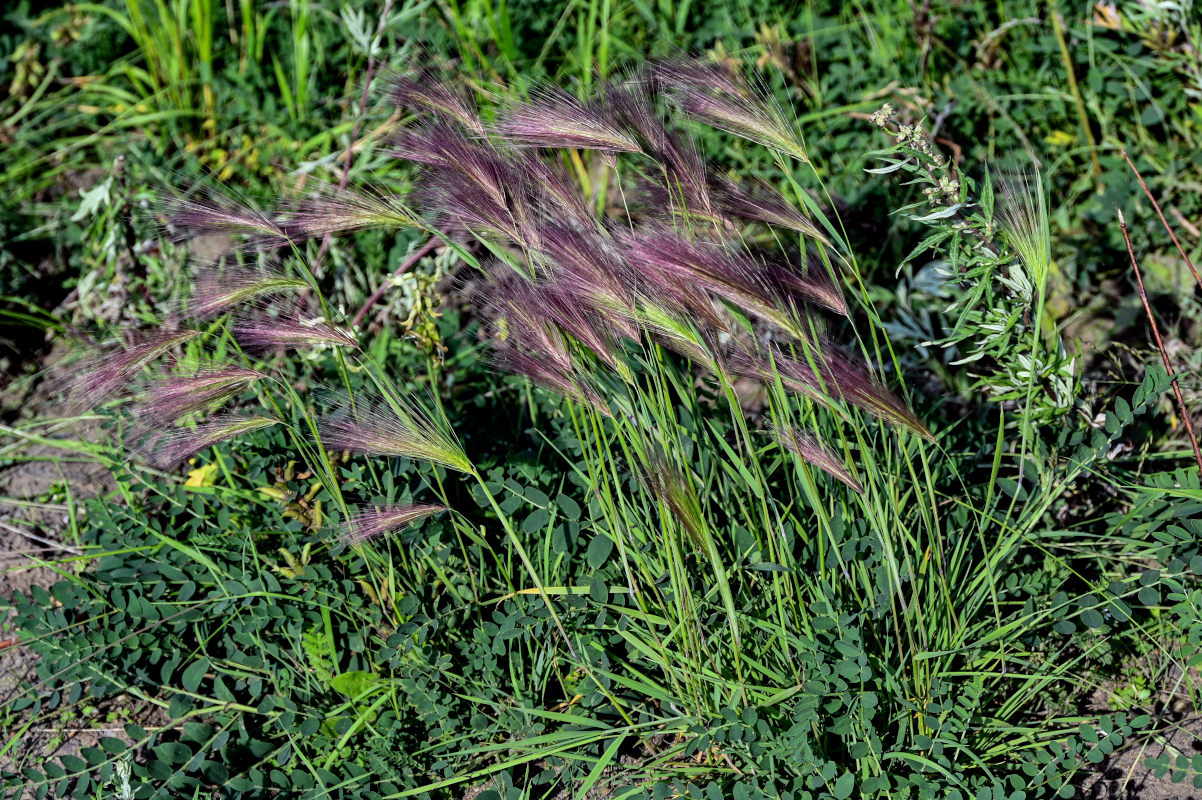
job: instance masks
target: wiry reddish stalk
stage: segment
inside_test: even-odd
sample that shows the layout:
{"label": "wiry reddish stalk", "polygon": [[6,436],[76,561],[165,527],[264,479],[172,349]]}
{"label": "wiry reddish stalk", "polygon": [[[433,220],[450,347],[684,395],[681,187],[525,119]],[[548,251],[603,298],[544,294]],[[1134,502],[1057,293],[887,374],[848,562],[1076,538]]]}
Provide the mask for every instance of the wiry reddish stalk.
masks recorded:
{"label": "wiry reddish stalk", "polygon": [[1177,402],[1180,415],[1185,425],[1200,473],[1202,473],[1202,452],[1192,426],[1192,422],[1171,363],[1166,351],[1146,294],[1145,288],[1129,236],[1127,226],[1121,210],[1119,210],[1119,219],[1130,260],[1137,282],[1140,298],[1148,318],[1155,342],[1167,374],[1170,378]]}
{"label": "wiry reddish stalk", "polygon": [[373,305],[384,295],[391,284],[391,278],[398,277],[406,272],[419,262],[422,258],[433,250],[441,240],[437,235],[433,235],[417,250],[412,253],[399,265],[390,278],[381,284],[365,302],[355,315],[351,322],[351,329],[357,328]]}
{"label": "wiry reddish stalk", "polygon": [[1157,201],[1150,191],[1144,179],[1124,149],[1122,155],[1135,175],[1142,189],[1156,211],[1163,226],[1184,260],[1199,286],[1202,287],[1202,278],[1189,257],[1172,229],[1169,225]]}
{"label": "wiry reddish stalk", "polygon": [[[358,107],[358,112],[348,142],[343,161],[343,167],[339,183],[339,190],[346,190],[354,157],[354,148],[366,116],[366,107],[373,78],[378,65],[374,53],[369,53],[369,59]],[[322,264],[329,249],[332,233],[325,233],[311,269],[314,276],[320,276]],[[393,4],[393,0],[384,0],[373,41],[381,37]],[[300,299],[298,307],[303,308],[308,298],[307,289]]]}

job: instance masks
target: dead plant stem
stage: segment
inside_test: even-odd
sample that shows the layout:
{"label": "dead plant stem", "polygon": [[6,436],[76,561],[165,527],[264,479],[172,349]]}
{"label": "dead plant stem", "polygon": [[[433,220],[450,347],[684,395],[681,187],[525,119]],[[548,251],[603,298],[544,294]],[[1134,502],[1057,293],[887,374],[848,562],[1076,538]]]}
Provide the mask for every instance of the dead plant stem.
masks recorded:
{"label": "dead plant stem", "polygon": [[1184,260],[1199,286],[1202,287],[1202,278],[1184,249],[1178,238],[1168,223],[1159,204],[1151,192],[1142,176],[1125,149],[1120,152],[1135,175],[1143,191],[1155,209],[1163,226]]}
{"label": "dead plant stem", "polygon": [[1154,339],[1166,371],[1170,379],[1177,402],[1179,411],[1191,443],[1200,474],[1202,474],[1202,455],[1197,438],[1194,432],[1190,416],[1185,404],[1176,376],[1165,348],[1154,316],[1150,307],[1145,288],[1129,236],[1126,222],[1121,210],[1118,211],[1120,225],[1137,283],[1140,298],[1146,312]]}

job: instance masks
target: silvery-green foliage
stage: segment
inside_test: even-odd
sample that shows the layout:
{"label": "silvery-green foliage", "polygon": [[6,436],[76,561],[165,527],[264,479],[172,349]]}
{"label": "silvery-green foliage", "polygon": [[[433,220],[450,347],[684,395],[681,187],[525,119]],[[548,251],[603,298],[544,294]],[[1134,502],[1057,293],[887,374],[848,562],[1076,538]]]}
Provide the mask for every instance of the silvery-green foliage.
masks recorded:
{"label": "silvery-green foliage", "polygon": [[901,174],[921,189],[922,198],[898,211],[930,231],[905,259],[902,268],[928,260],[898,291],[900,318],[888,326],[890,332],[926,348],[941,348],[945,365],[967,369],[970,389],[983,390],[996,401],[1016,403],[1029,421],[1048,420],[1073,409],[1079,381],[1079,365],[1045,315],[1044,300],[1050,274],[1055,270],[1045,197],[1039,174],[1014,173],[996,181],[987,167],[979,180],[968,176],[935,149],[921,123],[910,125],[899,122],[889,104],[873,115],[873,122],[896,138],[894,146],[867,154],[885,165],[866,170],[875,174]]}

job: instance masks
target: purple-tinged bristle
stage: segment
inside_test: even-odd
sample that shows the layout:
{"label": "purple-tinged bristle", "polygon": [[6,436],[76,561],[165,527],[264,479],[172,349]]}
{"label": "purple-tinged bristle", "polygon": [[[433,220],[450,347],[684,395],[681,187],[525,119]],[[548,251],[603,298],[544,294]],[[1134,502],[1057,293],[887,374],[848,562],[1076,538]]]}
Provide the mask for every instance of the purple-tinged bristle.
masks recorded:
{"label": "purple-tinged bristle", "polygon": [[598,230],[599,224],[579,183],[568,176],[559,164],[548,164],[535,151],[527,150],[513,151],[511,162],[517,175],[522,179],[511,183],[514,190],[523,190],[532,209],[535,209],[544,224],[572,225],[583,230]]}
{"label": "purple-tinged bristle", "polygon": [[498,135],[511,144],[518,146],[596,150],[606,152],[640,152],[639,143],[606,115],[604,109],[587,105],[566,92],[554,87],[538,87],[531,92],[531,101],[515,104],[505,111],[497,127]]}
{"label": "purple-tinged bristle", "polygon": [[605,87],[603,96],[604,102],[617,121],[642,140],[642,149],[652,155],[663,152],[668,131],[655,107],[654,99],[648,89],[648,81],[631,78],[620,83],[612,83]]}
{"label": "purple-tinged bristle", "polygon": [[841,394],[848,402],[892,424],[909,429],[914,433],[933,442],[935,437],[901,399],[849,356],[840,353],[837,357],[831,357],[839,348],[831,342],[824,347],[827,354],[824,375],[831,387],[828,391],[836,395]]}
{"label": "purple-tinged bristle", "polygon": [[302,279],[289,276],[281,272],[264,269],[243,267],[232,267],[224,270],[212,269],[202,272],[188,305],[188,318],[198,321],[206,321],[223,313],[234,307],[250,301],[260,301],[269,296],[307,288],[308,284]]}
{"label": "purple-tinged bristle", "polygon": [[546,223],[541,228],[541,251],[536,254],[549,280],[574,296],[589,298],[596,306],[610,312],[629,313],[633,308],[630,268],[622,261],[616,244],[608,234],[597,230],[583,230],[556,223]]}
{"label": "purple-tinged bristle", "polygon": [[196,330],[187,329],[161,332],[145,337],[127,349],[92,356],[90,365],[85,366],[71,388],[72,407],[93,407],[111,396],[126,385],[140,372],[157,359],[201,334]]}
{"label": "purple-tinged bristle", "polygon": [[711,126],[801,160],[809,161],[804,147],[776,105],[756,95],[737,72],[718,65],[676,62],[660,66],[657,71],[668,95],[686,114]]}
{"label": "purple-tinged bristle", "polygon": [[388,79],[391,99],[399,107],[432,113],[451,119],[473,134],[481,137],[485,136],[485,129],[472,102],[454,90],[431,69],[421,69],[414,75],[396,75]]}
{"label": "purple-tinged bristle", "polygon": [[233,398],[262,377],[262,373],[248,368],[233,366],[202,370],[190,375],[170,375],[158,377],[137,395],[137,405],[134,413],[136,424],[148,430],[172,425],[191,415]]}
{"label": "purple-tinged bristle", "polygon": [[399,228],[420,227],[421,219],[399,196],[376,192],[337,188],[331,186],[314,192],[305,199],[285,204],[281,210],[281,225],[294,243],[331,235],[341,235],[371,228]]}
{"label": "purple-tinged bristle", "polygon": [[546,389],[578,403],[587,403],[607,417],[611,413],[598,391],[586,377],[572,366],[566,368],[556,362],[546,360],[533,353],[519,351],[516,345],[507,343],[494,349],[492,361],[494,367],[509,373],[523,376]]}
{"label": "purple-tinged bristle", "polygon": [[357,397],[353,401],[345,397],[338,400],[335,411],[323,417],[319,424],[322,443],[327,450],[348,451],[368,454],[410,458],[435,463],[469,474],[473,468],[453,434],[444,430],[424,411],[400,396],[391,395],[387,398],[369,399]]}
{"label": "purple-tinged bristle", "polygon": [[840,289],[830,278],[821,262],[812,262],[804,274],[799,272],[791,265],[771,258],[764,266],[766,279],[779,296],[792,296],[804,301],[817,304],[846,317],[848,313],[846,302]]}
{"label": "purple-tinged bristle", "polygon": [[239,319],[234,325],[232,332],[239,345],[245,350],[256,353],[264,353],[279,349],[288,349],[324,345],[358,349],[358,342],[351,334],[334,326],[322,319],[299,320],[285,316],[269,316],[262,314]]}
{"label": "purple-tinged bristle", "polygon": [[358,513],[347,520],[340,538],[349,544],[360,544],[394,534],[429,516],[450,510],[445,506],[433,504],[390,504],[371,506],[361,509]]}
{"label": "purple-tinged bristle", "polygon": [[749,257],[737,244],[687,240],[669,231],[623,235],[632,263],[642,267],[643,273],[656,284],[668,289],[674,286],[678,293],[703,290],[779,325],[800,338],[805,336],[779,306],[779,299],[766,281],[762,266]]}
{"label": "purple-tinged bristle", "polygon": [[796,427],[772,428],[769,433],[781,446],[797,455],[804,461],[826,472],[848,486],[856,492],[862,494],[864,490],[861,484],[853,475],[847,466],[826,449],[811,435]]}
{"label": "purple-tinged bristle", "polygon": [[564,372],[571,372],[575,367],[567,341],[549,316],[540,297],[538,288],[522,277],[511,274],[496,279],[485,300],[488,314],[493,320],[495,325],[503,330],[502,340],[516,342],[528,353]]}
{"label": "purple-tinged bristle", "polygon": [[432,223],[439,227],[466,231],[481,238],[506,240],[520,246],[532,246],[535,242],[531,224],[533,213],[525,199],[519,194],[508,197],[504,203],[498,202],[493,195],[452,169],[424,172],[420,183],[414,192],[424,207],[434,212]]}
{"label": "purple-tinged bristle", "polygon": [[456,174],[488,195],[495,204],[503,206],[520,175],[516,175],[512,162],[485,141],[468,139],[461,131],[442,123],[431,123],[415,128],[406,129],[394,136],[391,154],[395,157],[421,164],[438,171]]}
{"label": "purple-tinged bristle", "polygon": [[251,250],[268,250],[286,246],[290,243],[287,232],[273,219],[263,212],[226,201],[210,198],[199,200],[181,198],[167,201],[166,214],[170,239],[175,242],[187,241],[199,235],[220,233],[245,235],[249,237],[242,247]]}
{"label": "purple-tinged bristle", "polygon": [[766,182],[758,179],[751,179],[740,185],[727,178],[718,178],[714,183],[713,193],[720,211],[729,216],[764,223],[771,226],[791,229],[811,238],[829,245],[829,239],[809,217],[794,207],[777,189]]}
{"label": "purple-tinged bristle", "polygon": [[191,427],[174,428],[164,431],[150,433],[149,437],[134,451],[154,465],[164,468],[174,467],[209,447],[242,434],[279,424],[277,419],[266,417],[249,417],[221,415]]}
{"label": "purple-tinged bristle", "polygon": [[659,161],[660,172],[652,177],[653,181],[659,184],[667,195],[667,202],[659,204],[672,208],[675,216],[682,217],[686,222],[694,220],[715,224],[720,221],[710,189],[710,181],[708,169],[693,139],[668,132],[663,139],[663,150],[652,155]]}

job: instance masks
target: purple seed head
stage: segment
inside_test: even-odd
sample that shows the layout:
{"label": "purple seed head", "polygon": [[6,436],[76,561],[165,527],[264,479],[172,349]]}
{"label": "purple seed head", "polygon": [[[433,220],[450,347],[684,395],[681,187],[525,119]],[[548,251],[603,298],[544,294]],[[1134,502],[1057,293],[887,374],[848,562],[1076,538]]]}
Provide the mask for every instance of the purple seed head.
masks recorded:
{"label": "purple seed head", "polygon": [[627,315],[633,310],[632,279],[629,268],[622,259],[616,244],[608,234],[597,230],[583,230],[552,222],[542,226],[540,238],[542,249],[537,255],[548,281],[573,296],[587,298],[590,303],[610,315]]}
{"label": "purple seed head", "polygon": [[188,305],[188,317],[199,322],[208,320],[220,315],[235,306],[254,301],[261,301],[269,296],[306,289],[308,285],[304,280],[286,275],[282,272],[263,269],[242,267],[232,267],[224,270],[210,269],[201,273]]}
{"label": "purple seed head", "polygon": [[245,235],[250,237],[244,246],[250,250],[269,250],[289,245],[289,239],[285,230],[267,214],[244,205],[238,205],[222,199],[210,198],[195,199],[181,198],[168,201],[166,214],[168,235],[171,241],[180,242],[191,239],[199,235],[220,233]]}
{"label": "purple seed head", "polygon": [[602,108],[587,105],[561,89],[545,86],[532,90],[530,102],[516,104],[507,110],[497,126],[497,133],[509,143],[518,146],[550,148],[569,148],[615,152],[640,152],[638,142],[610,118]]}
{"label": "purple seed head", "polygon": [[565,368],[561,364],[543,359],[537,355],[519,348],[518,344],[505,344],[494,349],[492,361],[494,367],[502,371],[523,376],[542,387],[577,403],[590,405],[604,416],[610,416],[611,412],[593,383],[580,371],[571,366]]}
{"label": "purple seed head", "polygon": [[360,510],[356,515],[348,519],[340,538],[345,542],[352,544],[360,544],[394,534],[429,516],[450,510],[445,506],[432,504],[390,504],[370,506]]}
{"label": "purple seed head", "polygon": [[703,551],[706,546],[706,522],[695,490],[678,467],[671,463],[659,453],[652,451],[644,457],[644,462],[641,466],[640,477],[644,485],[679,524],[697,551]]}
{"label": "purple seed head", "polygon": [[363,190],[326,186],[318,189],[302,200],[283,204],[280,224],[287,232],[292,242],[297,243],[330,235],[341,235],[372,228],[394,228],[417,227],[421,225],[421,219],[399,196]]}
{"label": "purple seed head", "polygon": [[471,473],[474,468],[456,438],[415,403],[394,393],[380,398],[337,398],[334,411],[322,418],[319,425],[322,443],[327,450],[346,451],[430,461],[464,473]]}
{"label": "purple seed head", "polygon": [[475,136],[485,137],[485,130],[474,104],[454,90],[431,69],[425,68],[415,74],[391,76],[388,80],[391,99],[397,107],[435,114],[453,120]]}
{"label": "purple seed head", "polygon": [[450,170],[426,172],[415,193],[424,207],[434,212],[433,224],[439,228],[465,231],[477,237],[494,241],[511,242],[520,245],[533,244],[529,219],[532,215],[527,205],[520,196],[506,198],[506,203],[500,203],[487,191]]}
{"label": "purple seed head", "polygon": [[630,76],[626,80],[612,82],[604,88],[603,102],[616,121],[641,140],[641,149],[652,155],[663,152],[668,132],[655,106],[654,98],[649,90],[651,81]]}
{"label": "purple seed head", "polygon": [[270,316],[263,313],[237,320],[232,331],[236,340],[243,349],[253,353],[265,353],[277,350],[325,345],[358,349],[359,345],[354,336],[322,319],[296,319],[285,316]]}
{"label": "purple seed head", "polygon": [[263,376],[256,370],[235,366],[222,368],[206,369],[185,376],[172,375],[160,376],[151,381],[150,385],[138,394],[135,415],[138,426],[151,430],[173,425],[184,418],[230,400]]}
{"label": "purple seed head", "polygon": [[808,158],[804,147],[778,106],[759,97],[738,74],[721,66],[692,63],[677,63],[660,67],[658,71],[670,98],[687,114],[711,126],[806,162]]}
{"label": "purple seed head", "polygon": [[72,408],[92,407],[111,396],[126,385],[140,372],[160,357],[200,335],[199,330],[186,330],[164,331],[145,337],[130,347],[95,355],[89,364],[85,364],[70,391]]}
{"label": "purple seed head", "polygon": [[227,415],[221,415],[191,427],[172,428],[164,431],[151,432],[134,451],[136,455],[161,468],[173,468],[211,446],[245,433],[276,425],[278,420],[267,417],[247,417]]}
{"label": "purple seed head", "polygon": [[661,91],[671,91],[689,88],[699,91],[707,91],[719,94],[740,95],[747,94],[749,89],[738,65],[731,61],[709,61],[676,59],[663,61],[655,64],[652,69],[652,74]]}
{"label": "purple seed head", "polygon": [[858,493],[863,494],[863,487],[844,463],[827,450],[812,436],[796,427],[772,428],[770,432],[779,445],[795,454],[804,461],[823,470],[845,484]]}
{"label": "purple seed head", "polygon": [[670,296],[674,294],[684,300],[687,294],[691,303],[683,306],[687,312],[705,314],[695,294],[704,291],[775,324],[801,340],[806,334],[768,280],[769,276],[761,264],[747,254],[739,244],[699,240],[689,241],[668,230],[624,235],[631,263],[638,266],[651,283]]}
{"label": "purple seed head", "polygon": [[727,178],[720,178],[715,181],[714,192],[718,207],[722,213],[730,216],[764,223],[768,225],[795,230],[808,237],[829,245],[829,240],[810,218],[798,210],[774,187],[762,180],[752,179],[742,186]]}
{"label": "purple seed head", "polygon": [[520,179],[509,160],[485,141],[468,139],[461,131],[442,123],[430,123],[419,127],[405,130],[394,137],[392,155],[399,158],[421,164],[438,173],[450,173],[440,176],[444,183],[452,181],[452,176],[457,176],[490,197],[493,203],[503,207],[516,181]]}
{"label": "purple seed head", "polygon": [[825,265],[818,259],[811,259],[806,269],[801,271],[775,254],[757,254],[766,282],[772,287],[774,296],[802,302],[817,304],[846,317],[848,312],[845,299],[837,284],[832,280]]}

